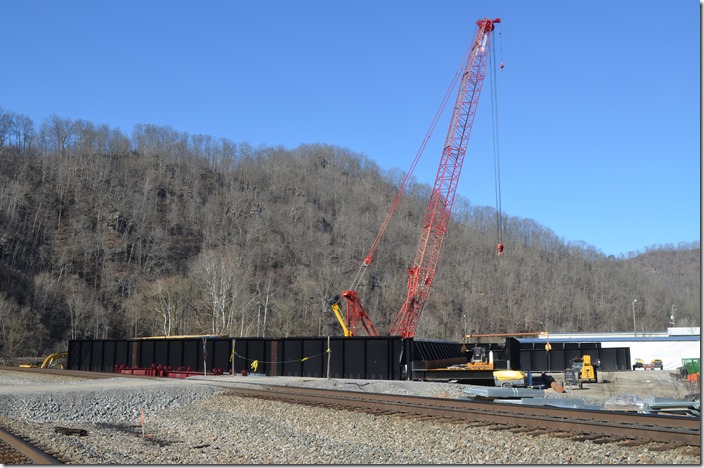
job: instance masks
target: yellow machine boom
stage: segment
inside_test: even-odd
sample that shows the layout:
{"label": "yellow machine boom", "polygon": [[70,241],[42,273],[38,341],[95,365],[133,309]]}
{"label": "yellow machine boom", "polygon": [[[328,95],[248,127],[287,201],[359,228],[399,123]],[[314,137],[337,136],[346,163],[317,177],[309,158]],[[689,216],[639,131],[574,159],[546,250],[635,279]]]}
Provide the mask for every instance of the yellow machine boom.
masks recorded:
{"label": "yellow machine boom", "polygon": [[49,355],[45,358],[43,362],[39,365],[27,364],[20,364],[19,367],[26,368],[38,367],[43,369],[57,367],[63,369],[64,367],[60,360],[68,357],[68,352],[60,352]]}
{"label": "yellow machine boom", "polygon": [[328,299],[328,304],[329,304],[343,331],[344,336],[348,337],[353,335],[347,326],[342,316],[340,309],[340,299],[338,295],[333,298]]}

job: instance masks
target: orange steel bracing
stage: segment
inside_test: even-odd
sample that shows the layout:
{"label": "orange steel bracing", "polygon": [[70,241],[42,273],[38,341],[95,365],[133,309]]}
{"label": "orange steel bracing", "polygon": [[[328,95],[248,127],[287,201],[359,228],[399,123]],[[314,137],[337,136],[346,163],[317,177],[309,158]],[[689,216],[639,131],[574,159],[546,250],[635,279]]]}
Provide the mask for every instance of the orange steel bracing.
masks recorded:
{"label": "orange steel bracing", "polygon": [[438,260],[442,249],[460,175],[486,71],[489,50],[495,23],[500,23],[500,19],[485,19],[477,21],[477,29],[462,77],[434,186],[424,219],[413,265],[408,270],[407,297],[390,330],[390,336],[399,335],[404,338],[413,337],[425,303],[429,295],[437,267]]}
{"label": "orange steel bracing", "polygon": [[465,334],[463,338],[468,339],[482,337],[502,337],[525,336],[534,336],[547,335],[547,332],[518,332],[514,333],[499,333],[477,334]]}

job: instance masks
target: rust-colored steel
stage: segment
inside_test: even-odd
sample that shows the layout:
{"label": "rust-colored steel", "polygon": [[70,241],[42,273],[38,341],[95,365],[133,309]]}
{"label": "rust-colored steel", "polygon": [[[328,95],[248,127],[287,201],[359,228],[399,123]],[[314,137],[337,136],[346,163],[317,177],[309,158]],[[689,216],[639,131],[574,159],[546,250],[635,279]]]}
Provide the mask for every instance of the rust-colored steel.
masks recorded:
{"label": "rust-colored steel", "polygon": [[[83,371],[64,369],[19,368],[19,367],[0,366],[0,370],[4,371],[21,372],[47,374],[65,377],[73,377],[87,379],[106,379],[118,377],[114,372],[105,372]],[[120,374],[119,377],[134,378],[151,378],[153,377],[145,376],[126,374]]]}

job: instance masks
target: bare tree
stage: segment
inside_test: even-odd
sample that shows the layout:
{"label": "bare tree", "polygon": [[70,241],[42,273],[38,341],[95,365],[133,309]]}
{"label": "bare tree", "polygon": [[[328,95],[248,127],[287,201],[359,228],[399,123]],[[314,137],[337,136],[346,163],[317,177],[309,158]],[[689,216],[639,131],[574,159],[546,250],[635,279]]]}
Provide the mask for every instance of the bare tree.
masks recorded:
{"label": "bare tree", "polygon": [[14,121],[15,143],[18,150],[21,155],[25,155],[31,150],[35,132],[33,120],[25,115],[17,115]]}
{"label": "bare tree", "polygon": [[75,136],[75,129],[74,122],[69,119],[60,117],[56,115],[51,115],[48,120],[43,121],[41,133],[47,136],[48,149],[52,150],[53,152],[62,156],[66,156]]}
{"label": "bare tree", "polygon": [[151,284],[149,289],[146,294],[149,301],[148,307],[161,317],[162,321],[162,325],[163,335],[170,336],[173,334],[180,334],[187,330],[184,317],[188,308],[187,287],[183,278],[172,276],[164,279],[160,279]]}
{"label": "bare tree", "polygon": [[[382,172],[373,161],[345,149],[323,144],[303,145],[293,150],[277,147],[257,147],[147,124],[136,126],[130,137],[108,126],[51,116],[35,131],[31,119],[0,109],[13,123],[3,134],[0,157],[0,289],[13,314],[0,318],[7,339],[29,333],[15,317],[41,322],[36,349],[60,346],[71,337],[121,337],[182,333],[209,333],[248,336],[341,333],[324,299],[348,288],[383,220],[403,175],[398,171]],[[619,331],[632,329],[628,306],[638,297],[638,325],[647,330],[667,327],[666,315],[676,304],[678,325],[701,322],[700,242],[657,246],[619,258],[607,257],[583,242],[566,242],[534,220],[503,216],[505,256],[495,256],[497,211],[458,197],[435,281],[418,330],[419,336],[454,339],[465,331],[510,332],[540,326],[550,331],[575,330]],[[357,290],[379,333],[387,331],[406,295],[406,269],[412,260],[430,188],[412,180]],[[16,341],[15,353],[30,348]]]}
{"label": "bare tree", "polygon": [[232,304],[232,290],[235,283],[235,272],[232,258],[225,252],[209,251],[202,254],[192,263],[190,278],[195,282],[196,288],[200,295],[199,302],[205,309],[210,319],[210,328],[212,334],[228,333],[233,325]]}
{"label": "bare tree", "polygon": [[0,148],[4,146],[12,134],[14,125],[13,113],[5,111],[0,107]]}

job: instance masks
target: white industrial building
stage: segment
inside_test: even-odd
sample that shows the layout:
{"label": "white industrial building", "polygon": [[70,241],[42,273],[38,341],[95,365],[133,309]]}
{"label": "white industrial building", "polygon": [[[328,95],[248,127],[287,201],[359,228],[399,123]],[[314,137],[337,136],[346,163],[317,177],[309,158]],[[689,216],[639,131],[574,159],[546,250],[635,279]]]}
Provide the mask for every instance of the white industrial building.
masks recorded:
{"label": "white industrial building", "polygon": [[630,348],[630,355],[633,362],[638,358],[642,359],[646,363],[650,363],[654,359],[661,359],[665,370],[675,370],[682,365],[682,359],[693,358],[701,358],[701,350],[700,327],[679,327],[675,328],[668,328],[667,332],[639,333],[628,332],[618,333],[557,333],[541,334],[539,339],[562,342],[600,342],[602,348]]}

